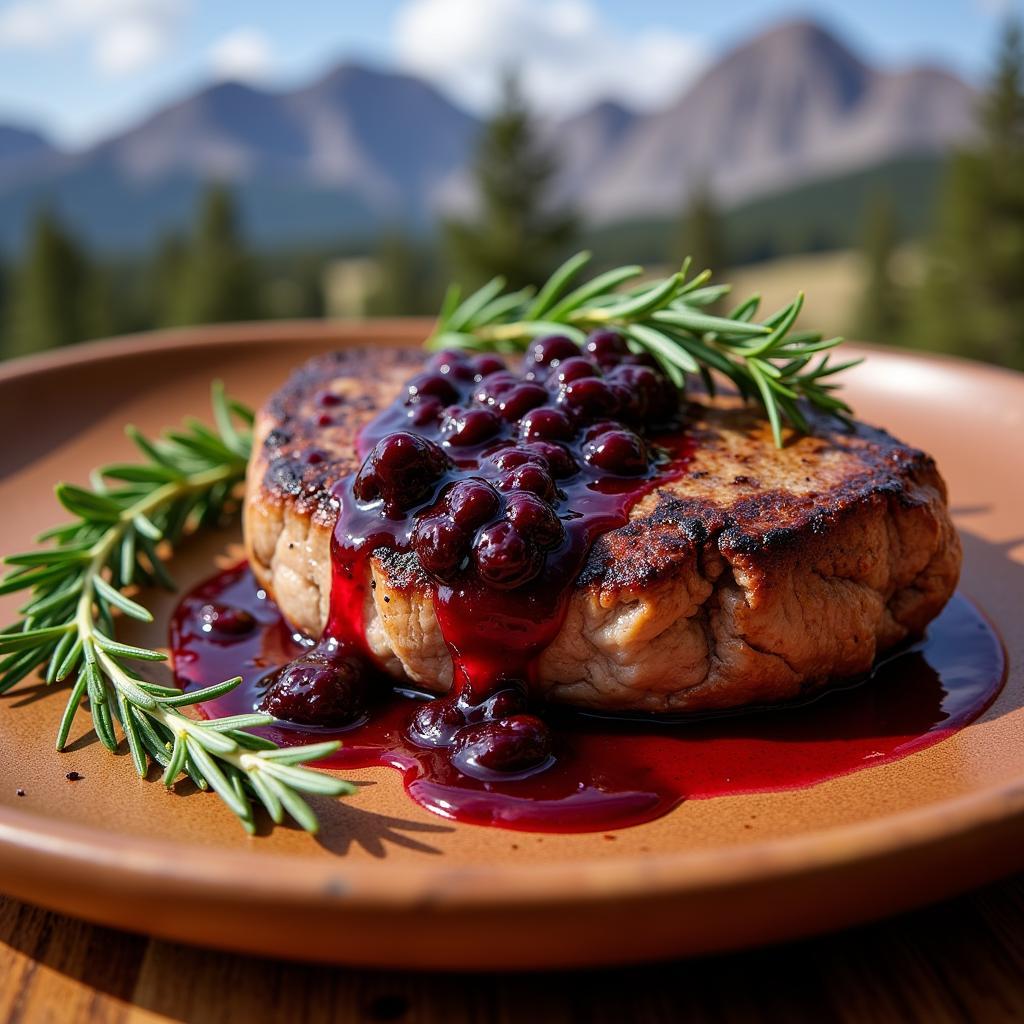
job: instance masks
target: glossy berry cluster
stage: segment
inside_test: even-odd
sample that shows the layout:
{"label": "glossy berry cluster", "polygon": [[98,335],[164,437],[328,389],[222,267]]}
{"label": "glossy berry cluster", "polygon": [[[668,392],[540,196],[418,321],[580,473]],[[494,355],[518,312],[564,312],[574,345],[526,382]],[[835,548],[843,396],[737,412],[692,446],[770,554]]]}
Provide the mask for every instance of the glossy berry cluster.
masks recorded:
{"label": "glossy berry cluster", "polygon": [[432,493],[437,481],[449,467],[449,459],[439,446],[426,438],[407,431],[397,431],[381,439],[369,454],[355,478],[353,488],[356,497],[363,501],[381,500],[383,509],[388,516],[397,518],[424,500]]}
{"label": "glossy berry cluster", "polygon": [[413,716],[409,729],[410,736],[419,746],[451,748],[453,765],[465,774],[486,780],[494,773],[504,774],[530,772],[542,767],[550,760],[552,749],[551,733],[543,721],[528,711],[525,684],[505,679],[486,699],[474,704],[462,693],[421,704]]}
{"label": "glossy berry cluster", "polygon": [[[364,599],[357,582],[366,576],[366,561],[379,547],[414,555],[419,567],[439,585],[434,608],[453,657],[458,684],[448,696],[418,706],[407,733],[417,746],[446,749],[453,768],[481,780],[540,772],[553,762],[551,731],[530,711],[525,680],[531,677],[531,662],[556,635],[566,594],[596,536],[624,518],[632,501],[643,493],[662,457],[649,438],[675,425],[681,399],[677,390],[649,357],[634,354],[614,331],[597,331],[581,346],[561,335],[536,339],[516,371],[495,356],[443,351],[407,383],[398,400],[365,427],[359,443],[366,456],[348,490],[336,490],[341,509],[335,534],[332,609],[341,608],[342,643],[329,626],[324,639],[274,676],[259,707],[281,719],[308,725],[346,726],[366,714],[370,703],[370,674],[356,637],[344,638],[348,618]],[[244,630],[248,624],[211,605],[203,627],[228,636]],[[324,393],[316,398],[317,408],[330,417],[331,399]]]}
{"label": "glossy berry cluster", "polygon": [[328,637],[274,674],[258,706],[260,710],[277,718],[299,724],[337,727],[350,725],[365,715],[369,705],[370,677],[364,660]]}
{"label": "glossy berry cluster", "polygon": [[632,354],[620,334],[597,330],[582,348],[564,336],[548,336],[533,342],[516,372],[495,356],[443,351],[407,384],[399,408],[386,422],[397,429],[380,434],[354,480],[354,496],[366,505],[378,502],[385,518],[410,520],[409,542],[424,570],[442,582],[451,582],[464,573],[473,571],[486,586],[512,590],[536,579],[565,538],[564,516],[574,516],[573,492],[599,485],[606,478],[646,476],[653,456],[642,435],[669,422],[678,411],[679,393],[648,357]]}

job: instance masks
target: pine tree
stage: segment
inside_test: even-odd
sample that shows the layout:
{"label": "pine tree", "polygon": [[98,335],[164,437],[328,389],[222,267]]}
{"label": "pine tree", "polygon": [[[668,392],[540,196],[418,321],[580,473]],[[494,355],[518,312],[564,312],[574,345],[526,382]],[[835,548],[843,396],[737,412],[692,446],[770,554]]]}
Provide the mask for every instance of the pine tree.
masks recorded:
{"label": "pine tree", "polygon": [[168,273],[177,278],[167,316],[169,323],[192,324],[257,319],[261,314],[258,275],[253,261],[244,246],[231,193],[224,186],[215,185],[208,188],[201,200],[196,229],[186,248],[179,274],[172,270],[176,258],[171,248],[164,251]]}
{"label": "pine tree", "polygon": [[11,277],[9,267],[4,263],[0,262],[0,357],[2,359],[7,347],[7,335],[10,328],[9,300],[11,288]]}
{"label": "pine tree", "polygon": [[186,241],[176,232],[167,235],[159,242],[146,277],[145,288],[149,310],[153,325],[160,327],[171,326],[179,322],[177,308],[182,296],[184,271],[188,257]]}
{"label": "pine tree", "polygon": [[506,78],[500,106],[484,129],[478,147],[474,169],[479,205],[478,215],[474,221],[453,221],[446,224],[448,239],[459,279],[471,286],[501,273],[513,289],[542,281],[564,255],[575,233],[576,219],[569,211],[556,209],[551,192],[558,165],[552,153],[543,143],[513,75]]}
{"label": "pine tree", "polygon": [[903,339],[906,325],[906,295],[893,277],[893,262],[898,241],[898,227],[892,201],[886,193],[878,193],[872,199],[867,210],[862,247],[862,258],[864,266],[864,287],[853,331],[854,336],[864,340],[886,343],[896,343]]}
{"label": "pine tree", "polygon": [[121,331],[124,318],[125,297],[119,294],[119,284],[113,271],[102,264],[89,264],[81,298],[82,336],[83,340],[109,337]]}
{"label": "pine tree", "polygon": [[691,193],[679,225],[672,262],[679,263],[689,255],[692,268],[698,271],[708,269],[717,275],[726,268],[726,257],[721,218],[712,193],[706,184],[701,184]]}
{"label": "pine tree", "polygon": [[982,140],[977,147],[958,153],[952,161],[918,317],[921,345],[1024,368],[1024,38],[1019,21],[1008,21],[1002,34],[993,78],[981,111]]}
{"label": "pine tree", "polygon": [[383,233],[378,241],[374,256],[380,279],[368,302],[368,312],[372,315],[384,316],[424,314],[434,312],[438,305],[437,286],[431,275],[432,262],[421,249],[400,230],[388,230]]}
{"label": "pine tree", "polygon": [[98,294],[99,279],[80,246],[51,212],[44,210],[37,214],[33,224],[24,260],[13,285],[3,355],[7,357],[26,354],[81,341],[105,333],[109,325]]}

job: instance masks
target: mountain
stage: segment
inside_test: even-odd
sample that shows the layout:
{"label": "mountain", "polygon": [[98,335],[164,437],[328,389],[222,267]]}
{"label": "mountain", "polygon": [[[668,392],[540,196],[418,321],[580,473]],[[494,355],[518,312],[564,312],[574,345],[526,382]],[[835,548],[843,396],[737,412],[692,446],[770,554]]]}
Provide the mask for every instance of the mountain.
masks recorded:
{"label": "mountain", "polygon": [[941,150],[971,134],[974,94],[968,86],[947,72],[922,67],[896,72],[873,69],[822,26],[800,20],[774,28],[729,53],[701,77],[678,101],[665,110],[638,120],[594,171],[585,189],[585,210],[594,218],[606,221],[673,210],[692,186],[707,181],[726,205],[769,191],[906,154]]}
{"label": "mountain", "polygon": [[52,155],[56,152],[47,138],[37,131],[20,125],[0,123],[0,182],[24,174],[33,163]]}
{"label": "mountain", "polygon": [[0,124],[0,163],[32,156],[37,156],[52,150],[52,146],[44,136],[35,130],[12,124]]}
{"label": "mountain", "polygon": [[474,119],[456,108],[432,88],[415,78],[344,64],[311,85],[291,93],[271,93],[237,83],[220,83],[154,115],[136,128],[86,154],[85,161],[104,160],[127,181],[141,185],[176,176],[219,179],[243,183],[266,178],[294,179],[336,189],[353,188],[385,214],[409,202],[417,208],[446,176],[465,164],[477,125]]}
{"label": "mountain", "polygon": [[364,233],[393,222],[426,228],[448,181],[468,164],[479,123],[427,84],[413,77],[345,63],[309,85],[290,92],[269,92],[238,83],[219,83],[162,109],[131,128],[78,154],[55,154],[32,174],[0,184],[0,246],[15,246],[33,209],[52,204],[94,245],[108,249],[133,249],[150,243],[157,235],[186,223],[199,188],[209,180],[228,181],[236,187],[250,232],[258,242],[322,240],[353,232]]}
{"label": "mountain", "polygon": [[[261,244],[359,239],[392,224],[427,232],[440,212],[473,203],[469,167],[480,123],[431,86],[407,75],[345,63],[298,90],[271,91],[225,82],[198,91],[84,151],[63,154],[29,131],[0,127],[0,249],[18,246],[34,208],[53,205],[96,247],[128,251],[149,245],[161,234],[187,223],[199,189],[210,179],[235,185],[250,235]],[[689,189],[707,180],[726,205],[813,180],[909,155],[937,153],[971,134],[973,93],[961,80],[940,69],[921,67],[893,71],[873,68],[826,28],[799,20],[765,32],[728,53],[675,102],[657,112],[641,114],[609,101],[542,128],[563,162],[556,191],[594,223],[674,214]]]}
{"label": "mountain", "polygon": [[546,142],[557,150],[560,162],[560,171],[556,192],[559,200],[577,204],[592,188],[596,173],[610,154],[619,152],[640,117],[634,112],[614,101],[604,101],[566,120],[545,125]]}

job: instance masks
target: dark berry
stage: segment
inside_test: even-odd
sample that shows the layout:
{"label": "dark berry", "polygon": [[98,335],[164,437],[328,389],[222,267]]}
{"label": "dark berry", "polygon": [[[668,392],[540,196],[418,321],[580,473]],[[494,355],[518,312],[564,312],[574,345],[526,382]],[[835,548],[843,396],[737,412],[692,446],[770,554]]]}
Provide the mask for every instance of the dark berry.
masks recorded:
{"label": "dark berry", "polygon": [[433,357],[428,365],[430,369],[451,379],[466,382],[473,381],[475,372],[465,355],[457,350],[444,350]]}
{"label": "dark berry", "polygon": [[631,422],[644,423],[652,410],[657,407],[661,393],[663,377],[650,367],[635,365],[619,365],[610,372],[607,379],[609,384],[618,398],[620,415]]}
{"label": "dark berry", "polygon": [[482,772],[486,778],[489,773],[512,773],[521,772],[544,765],[551,755],[551,737],[547,726],[533,715],[521,714],[507,718],[466,727],[455,736],[453,763],[466,774],[474,775]]}
{"label": "dark berry", "polygon": [[430,747],[441,747],[448,746],[457,732],[466,725],[465,715],[456,702],[449,698],[442,698],[422,703],[412,716],[409,727],[410,738],[419,745]]}
{"label": "dark berry", "polygon": [[562,444],[556,442],[542,441],[532,441],[525,448],[530,454],[542,460],[555,480],[564,479],[578,472],[578,464],[567,448]]}
{"label": "dark berry", "polygon": [[517,492],[509,495],[506,504],[506,516],[520,533],[542,549],[550,549],[560,544],[564,536],[564,528],[560,520],[550,505],[535,494],[527,492]]}
{"label": "dark berry", "polygon": [[336,421],[334,416],[328,413],[322,413],[317,416],[316,422],[319,427],[324,428],[336,425]]}
{"label": "dark berry", "polygon": [[416,426],[423,427],[435,424],[440,420],[444,407],[443,403],[437,398],[426,396],[414,401],[409,410],[410,421]]}
{"label": "dark berry", "polygon": [[491,410],[478,408],[466,410],[459,406],[450,406],[445,412],[442,424],[442,436],[449,445],[459,447],[478,445],[492,438],[500,428],[500,420]]}
{"label": "dark berry", "polygon": [[606,329],[600,329],[592,332],[588,337],[586,343],[586,351],[602,366],[609,366],[617,364],[625,357],[629,355],[629,349],[625,341],[618,332]]}
{"label": "dark berry", "polygon": [[571,339],[560,335],[552,335],[536,339],[531,345],[525,357],[525,369],[530,370],[540,367],[556,366],[560,361],[580,354],[580,349]]}
{"label": "dark berry", "polygon": [[443,580],[452,578],[463,567],[468,554],[468,538],[465,532],[447,516],[425,516],[418,519],[412,535],[412,545],[423,568],[428,572]]}
{"label": "dark berry", "polygon": [[583,431],[583,437],[584,441],[591,441],[599,435],[609,431],[614,431],[623,429],[623,424],[615,420],[601,420],[589,425]]}
{"label": "dark berry", "polygon": [[648,410],[647,421],[649,425],[665,424],[675,419],[679,412],[681,396],[681,391],[667,376],[660,376],[657,395]]}
{"label": "dark berry", "polygon": [[449,364],[464,362],[466,357],[462,350],[455,348],[450,348],[441,350],[432,355],[427,363],[427,367],[431,370],[438,372],[442,372],[442,368]]}
{"label": "dark berry", "polygon": [[509,390],[499,397],[496,404],[498,409],[505,420],[511,422],[517,421],[530,410],[542,405],[548,401],[549,395],[545,388],[535,382],[524,382]]}
{"label": "dark berry", "polygon": [[632,353],[622,358],[622,363],[628,365],[646,366],[654,370],[659,373],[663,372],[661,366],[656,358],[649,352],[645,352]]}
{"label": "dark berry", "polygon": [[641,360],[642,356],[632,357],[609,373],[608,380],[620,399],[621,415],[628,420],[650,426],[668,423],[679,413],[680,391],[655,363],[651,365],[633,359]]}
{"label": "dark berry", "polygon": [[324,408],[334,407],[342,403],[343,400],[341,396],[329,390],[322,390],[317,393],[315,400],[317,405]]}
{"label": "dark berry", "polygon": [[260,710],[282,720],[304,725],[341,726],[352,723],[364,714],[368,703],[369,683],[364,665],[358,657],[326,656],[315,648],[279,670],[260,702]]}
{"label": "dark berry", "polygon": [[485,528],[480,532],[474,547],[474,557],[480,576],[487,584],[500,589],[510,589],[521,585],[536,577],[544,563],[542,557],[536,548],[526,540],[512,524],[502,521]]}
{"label": "dark berry", "polygon": [[527,710],[527,704],[525,684],[520,684],[493,692],[477,709],[478,719],[483,721],[504,719],[523,713]]}
{"label": "dark berry", "polygon": [[577,356],[561,361],[552,375],[558,383],[564,384],[577,379],[601,376],[601,371],[592,361],[581,356]]}
{"label": "dark berry", "polygon": [[568,382],[561,390],[558,399],[559,404],[568,410],[577,420],[586,422],[612,415],[616,412],[618,404],[615,394],[605,381],[595,378],[583,378]]}
{"label": "dark berry", "polygon": [[421,373],[412,378],[407,386],[407,401],[412,401],[426,397],[436,398],[446,405],[456,402],[459,397],[459,391],[450,379],[438,373]]}
{"label": "dark berry", "polygon": [[502,370],[491,375],[484,379],[478,384],[473,393],[474,400],[483,405],[491,406],[496,404],[502,395],[521,384],[521,378],[506,370]]}
{"label": "dark berry", "polygon": [[446,503],[450,514],[455,523],[464,530],[471,531],[487,523],[499,512],[500,500],[494,489],[487,483],[481,480],[470,479],[457,482],[446,495]]}
{"label": "dark berry", "polygon": [[530,411],[520,420],[520,438],[525,441],[544,440],[551,441],[568,440],[572,438],[574,431],[572,424],[567,415],[560,410],[545,406]]}
{"label": "dark berry", "polygon": [[541,466],[531,462],[523,464],[505,472],[499,480],[499,486],[502,491],[524,491],[538,496],[546,501],[553,501],[556,496],[556,489],[551,476],[547,470]]}
{"label": "dark berry", "polygon": [[399,430],[386,436],[374,446],[355,477],[353,491],[357,499],[365,502],[382,499],[387,515],[397,515],[428,499],[434,487],[450,465],[448,458],[439,446],[420,436]]}
{"label": "dark berry", "polygon": [[648,454],[644,442],[635,434],[629,430],[608,430],[587,443],[585,449],[585,458],[588,463],[608,472],[624,476],[636,476],[646,472],[648,464]]}
{"label": "dark berry", "polygon": [[489,355],[481,355],[472,360],[471,365],[474,372],[474,379],[479,381],[495,374],[506,370],[505,364],[500,358]]}
{"label": "dark berry", "polygon": [[203,632],[232,636],[243,635],[252,631],[256,624],[254,617],[248,612],[243,609],[226,606],[218,603],[209,603],[202,607],[199,614]]}
{"label": "dark berry", "polygon": [[509,470],[528,463],[536,465],[541,465],[543,461],[539,455],[532,450],[532,445],[528,446],[514,446],[503,449],[491,457],[492,463],[500,470]]}

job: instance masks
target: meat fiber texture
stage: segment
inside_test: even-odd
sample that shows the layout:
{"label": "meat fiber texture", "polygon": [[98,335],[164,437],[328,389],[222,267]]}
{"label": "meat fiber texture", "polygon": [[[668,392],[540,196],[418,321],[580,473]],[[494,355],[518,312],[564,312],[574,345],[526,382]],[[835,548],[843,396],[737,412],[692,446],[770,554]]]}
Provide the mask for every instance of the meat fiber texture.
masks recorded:
{"label": "meat fiber texture", "polygon": [[[690,399],[688,413],[696,448],[683,476],[655,490],[633,507],[628,524],[599,538],[574,586],[561,632],[539,658],[537,685],[551,701],[595,709],[679,713],[785,701],[867,672],[881,653],[921,633],[954,593],[961,565],[961,546],[948,512],[945,486],[932,458],[875,428],[816,418],[813,436],[791,436],[780,451],[758,414],[730,396]],[[327,622],[331,584],[331,538],[338,511],[329,488],[358,467],[355,443],[359,426],[388,404],[423,360],[419,351],[357,349],[319,357],[298,370],[258,415],[245,506],[245,540],[253,572],[294,626],[317,637]],[[432,692],[450,688],[453,666],[434,613],[431,587],[413,555],[385,554],[372,558],[365,619],[368,644],[384,670]],[[320,426],[316,395],[325,388],[342,397],[331,427]],[[315,466],[300,459],[313,446],[325,455]]]}

